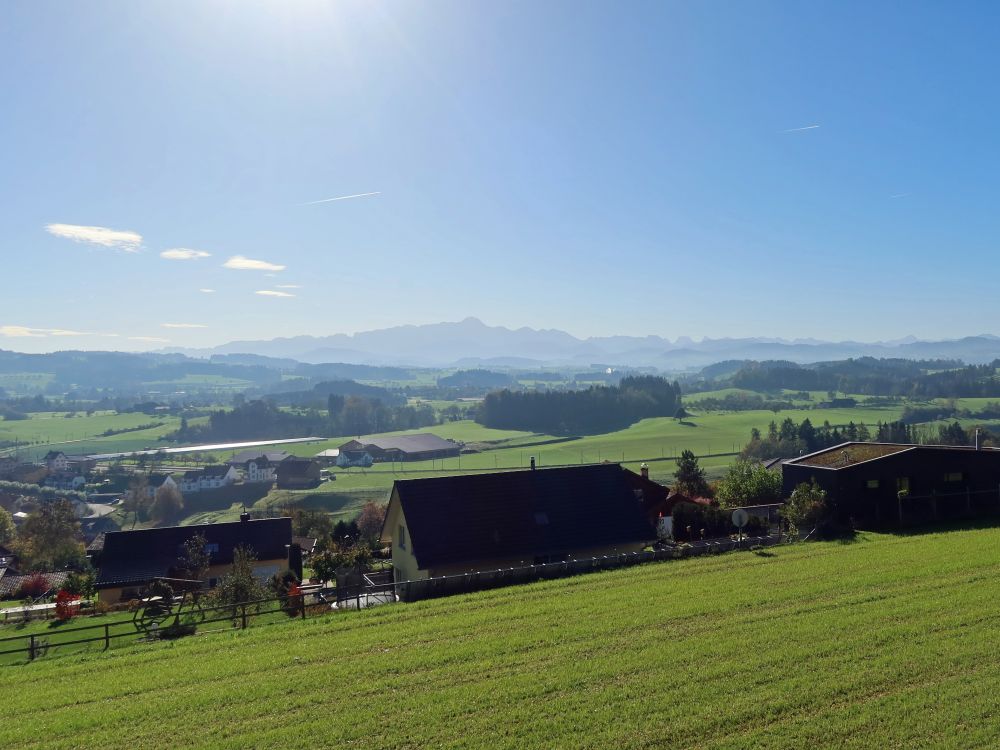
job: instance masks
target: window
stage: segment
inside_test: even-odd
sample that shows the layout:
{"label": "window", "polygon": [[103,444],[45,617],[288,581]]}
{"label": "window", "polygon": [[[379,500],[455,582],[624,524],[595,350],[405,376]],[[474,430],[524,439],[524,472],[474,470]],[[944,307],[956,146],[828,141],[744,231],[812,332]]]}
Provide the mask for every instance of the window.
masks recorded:
{"label": "window", "polygon": [[218,584],[218,578],[210,578],[208,582],[209,589],[210,588],[215,588]]}
{"label": "window", "polygon": [[219,547],[218,543],[206,543],[204,547],[204,552],[212,554],[219,552]]}
{"label": "window", "polygon": [[402,549],[406,549],[406,532],[405,527],[401,524],[399,524],[398,529],[398,546]]}
{"label": "window", "polygon": [[869,489],[875,489],[879,488],[880,484],[879,479],[870,479],[866,481],[866,487]]}
{"label": "window", "polygon": [[897,485],[897,491],[903,493],[908,493],[910,489],[909,477],[898,477],[896,481]]}
{"label": "window", "polygon": [[953,472],[944,474],[944,481],[951,483],[961,482],[964,476],[962,472]]}

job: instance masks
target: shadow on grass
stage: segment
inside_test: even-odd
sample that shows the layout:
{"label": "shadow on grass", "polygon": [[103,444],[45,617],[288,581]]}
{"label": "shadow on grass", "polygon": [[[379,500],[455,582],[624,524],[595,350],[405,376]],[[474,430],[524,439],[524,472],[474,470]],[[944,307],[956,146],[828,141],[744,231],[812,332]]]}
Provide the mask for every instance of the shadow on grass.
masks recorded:
{"label": "shadow on grass", "polygon": [[952,532],[993,529],[1000,528],[1000,516],[975,519],[965,519],[924,523],[917,525],[899,528],[872,528],[871,531],[900,537],[907,537]]}

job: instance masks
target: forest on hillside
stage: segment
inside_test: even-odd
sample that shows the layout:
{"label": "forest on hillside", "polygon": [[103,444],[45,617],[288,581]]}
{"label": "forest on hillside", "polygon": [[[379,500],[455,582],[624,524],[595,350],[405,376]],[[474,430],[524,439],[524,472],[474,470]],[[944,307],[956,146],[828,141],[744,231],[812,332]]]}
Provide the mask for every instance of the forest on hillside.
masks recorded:
{"label": "forest on hillside", "polygon": [[501,429],[515,429],[560,435],[577,434],[594,434],[619,430],[644,418],[675,416],[680,408],[681,386],[664,378],[652,376],[630,376],[622,379],[617,386],[594,386],[584,390],[543,392],[502,390],[488,394],[478,409],[477,421],[485,426]]}

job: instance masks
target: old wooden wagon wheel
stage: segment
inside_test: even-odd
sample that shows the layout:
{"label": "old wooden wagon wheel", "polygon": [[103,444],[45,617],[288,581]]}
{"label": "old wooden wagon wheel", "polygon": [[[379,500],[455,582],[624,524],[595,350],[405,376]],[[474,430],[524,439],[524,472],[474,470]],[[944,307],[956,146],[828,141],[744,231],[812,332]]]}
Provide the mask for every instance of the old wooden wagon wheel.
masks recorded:
{"label": "old wooden wagon wheel", "polygon": [[173,591],[170,585],[163,581],[157,579],[150,587],[146,597],[142,601],[133,618],[133,622],[137,630],[148,634],[152,634],[160,631],[176,617],[174,609]]}

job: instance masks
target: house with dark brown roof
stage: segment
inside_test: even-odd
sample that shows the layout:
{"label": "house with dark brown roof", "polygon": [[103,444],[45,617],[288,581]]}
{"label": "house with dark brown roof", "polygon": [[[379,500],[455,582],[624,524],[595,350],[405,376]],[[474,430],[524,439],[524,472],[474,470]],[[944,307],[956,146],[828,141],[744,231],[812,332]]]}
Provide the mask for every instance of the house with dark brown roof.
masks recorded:
{"label": "house with dark brown roof", "polygon": [[277,487],[281,489],[306,489],[318,486],[321,480],[321,469],[318,462],[311,459],[295,457],[290,457],[277,465],[276,473]]}
{"label": "house with dark brown roof", "polygon": [[853,519],[860,526],[888,526],[978,516],[1000,512],[1000,449],[971,446],[951,446],[849,442],[789,460],[781,464],[784,494],[788,497],[798,484],[814,481],[827,492],[828,502],[841,520]]}
{"label": "house with dark brown roof", "polygon": [[157,528],[104,533],[102,548],[96,561],[98,572],[95,583],[100,600],[109,603],[138,598],[152,581],[159,577],[175,577],[180,570],[185,542],[199,533],[204,536],[211,563],[206,579],[211,588],[231,567],[235,548],[241,546],[251,547],[256,554],[255,575],[264,580],[286,567],[297,564],[296,574],[301,577],[301,557],[293,547],[291,518],[282,518],[251,520],[246,516],[238,522]]}
{"label": "house with dark brown roof", "polygon": [[397,581],[627,552],[639,551],[657,537],[627,474],[632,474],[617,464],[595,465],[402,480],[395,481],[381,536],[383,543],[391,543],[393,564]]}

